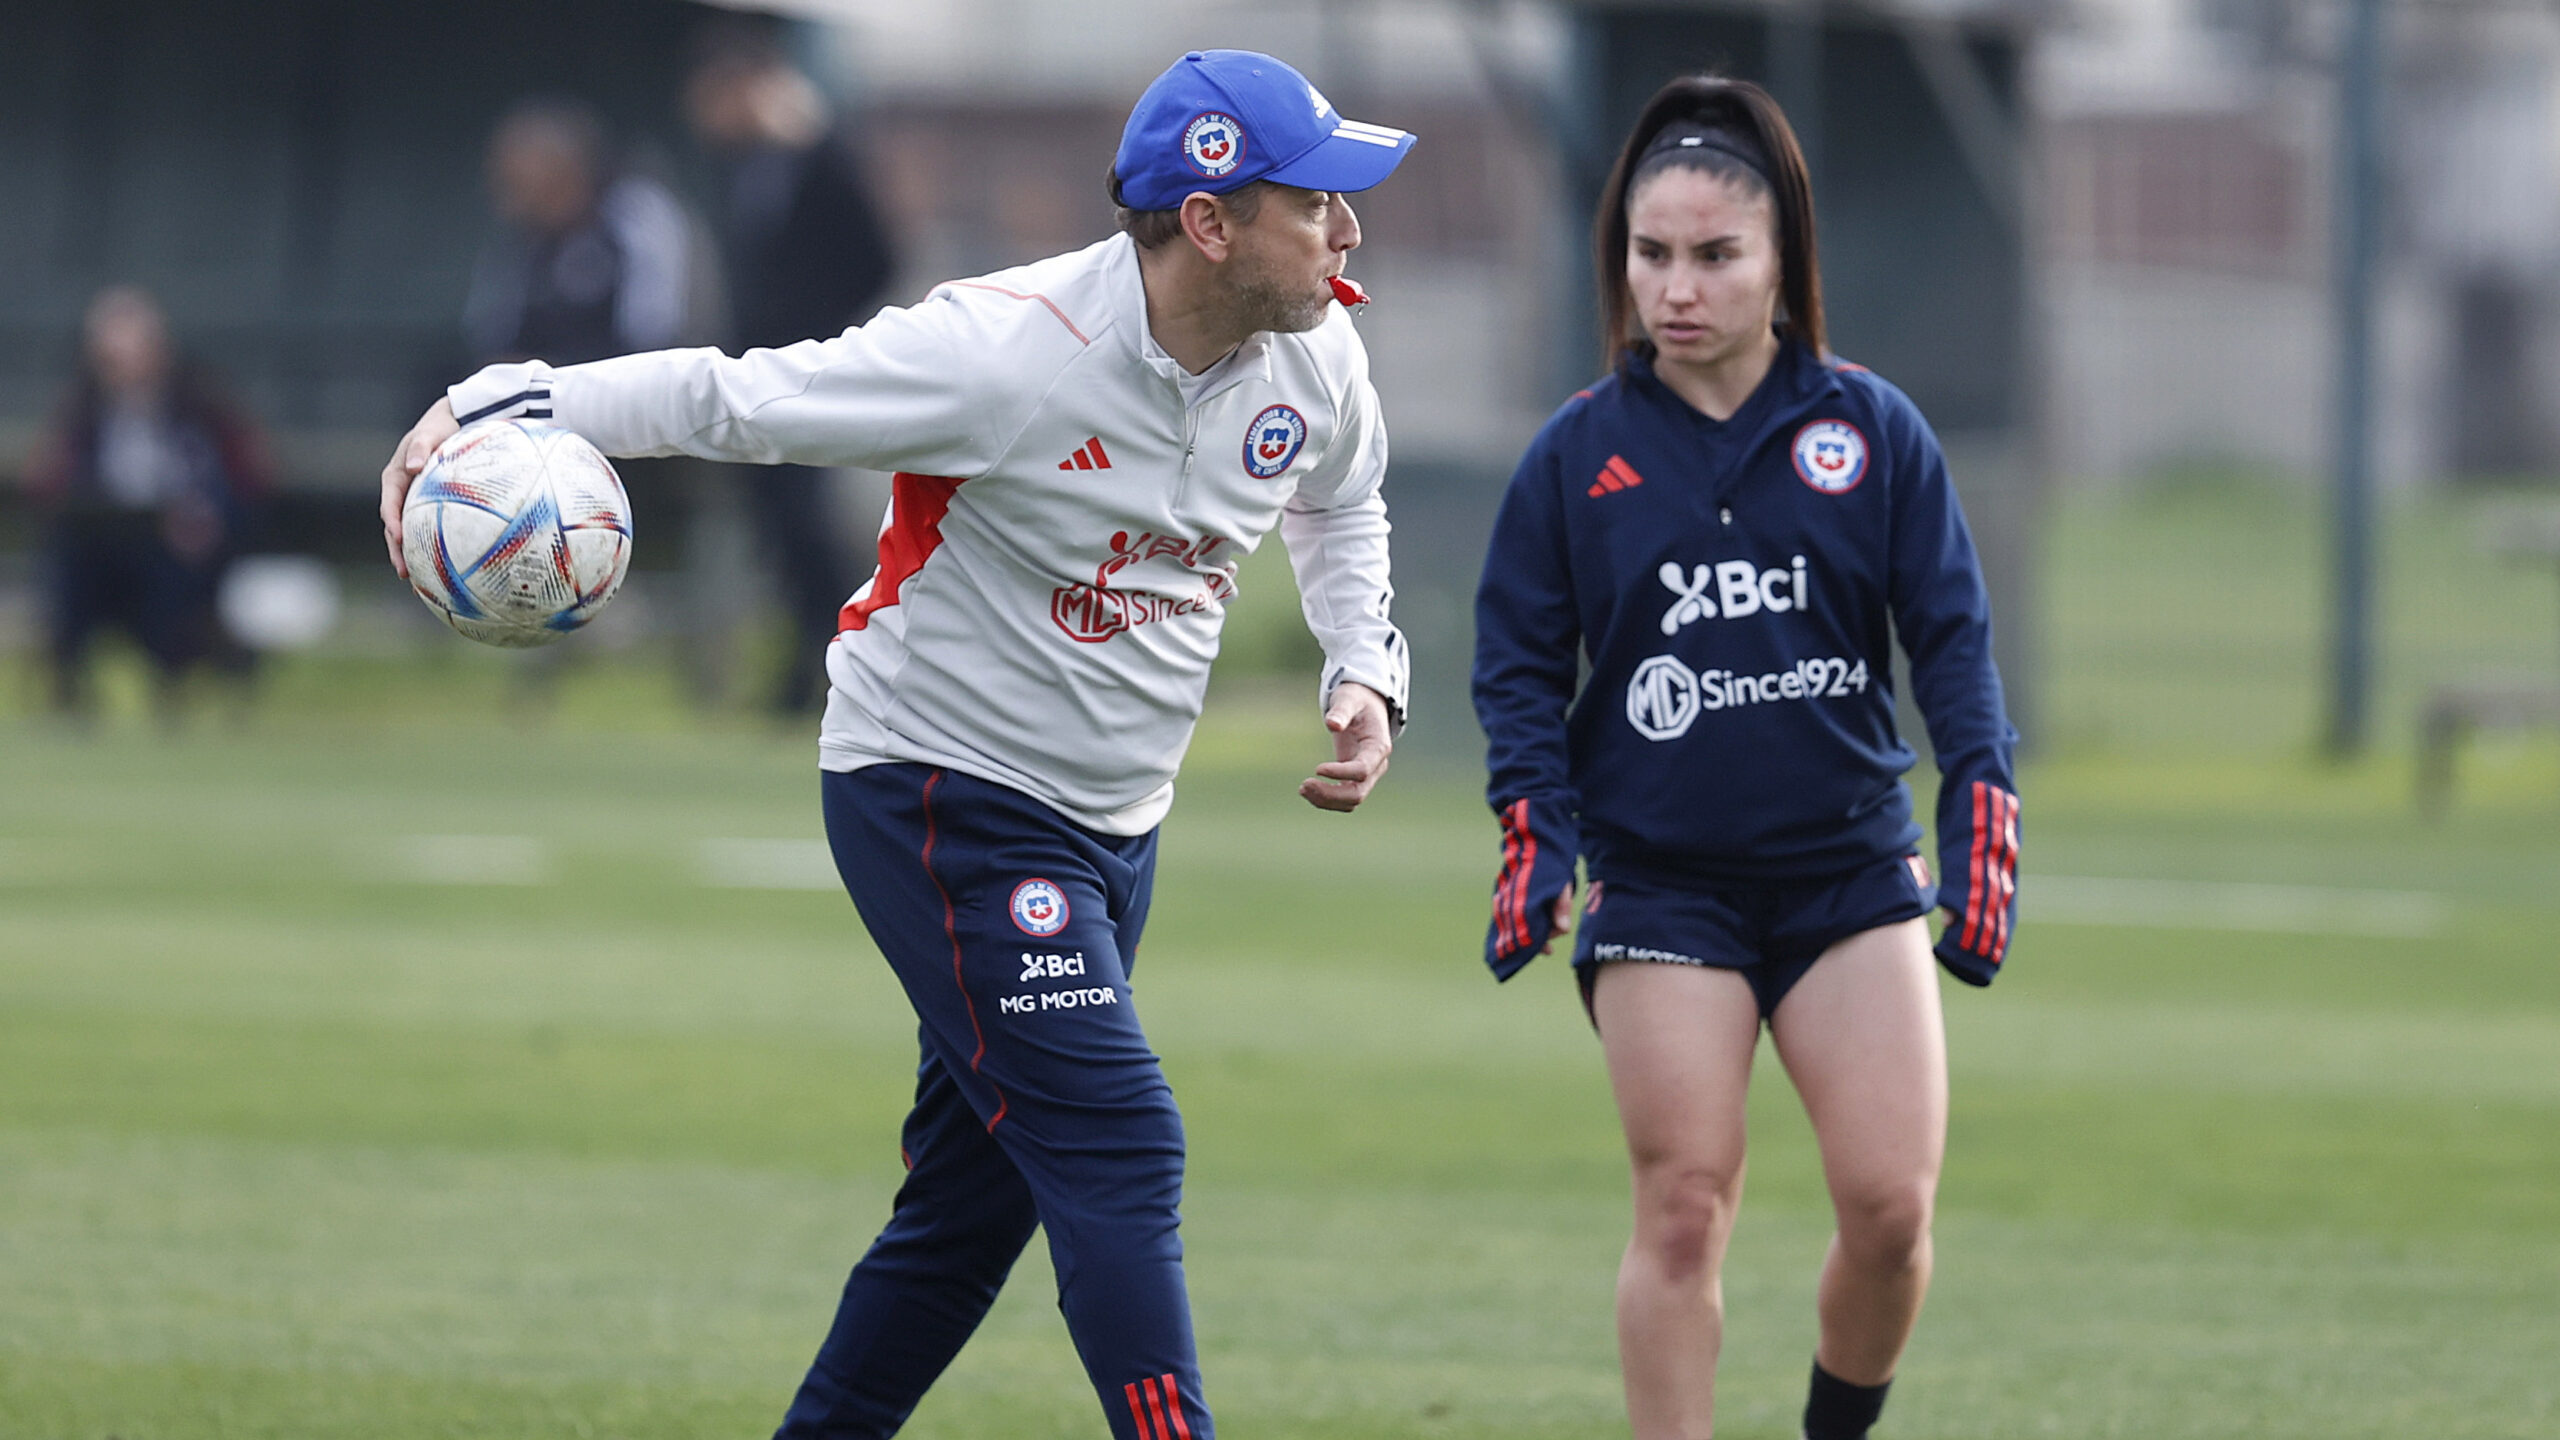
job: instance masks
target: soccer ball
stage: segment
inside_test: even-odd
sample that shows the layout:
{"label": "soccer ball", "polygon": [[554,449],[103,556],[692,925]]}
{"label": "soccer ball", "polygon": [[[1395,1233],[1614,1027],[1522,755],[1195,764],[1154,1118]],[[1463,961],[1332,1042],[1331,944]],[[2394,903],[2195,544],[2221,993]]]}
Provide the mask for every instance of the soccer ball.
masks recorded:
{"label": "soccer ball", "polygon": [[403,514],[403,551],[413,588],[432,611],[466,638],[507,648],[545,645],[589,623],[612,598],[625,576],[632,542],[630,506],[623,484],[605,457],[581,437],[560,428],[518,420],[497,420],[466,427],[440,446],[407,493]]}

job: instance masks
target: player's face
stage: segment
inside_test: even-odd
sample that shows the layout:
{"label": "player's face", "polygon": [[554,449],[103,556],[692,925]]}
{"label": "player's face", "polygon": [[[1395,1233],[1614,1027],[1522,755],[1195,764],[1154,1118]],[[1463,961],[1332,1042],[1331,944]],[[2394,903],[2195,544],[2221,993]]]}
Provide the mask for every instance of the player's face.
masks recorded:
{"label": "player's face", "polygon": [[1301,332],[1321,325],[1335,299],[1327,282],[1342,271],[1346,256],[1361,243],[1360,225],[1345,195],[1278,185],[1268,192],[1253,219],[1236,229],[1230,275],[1243,329],[1253,331]]}
{"label": "player's face", "polygon": [[1772,198],[1763,190],[1684,166],[1656,173],[1636,190],[1628,205],[1627,280],[1637,315],[1663,363],[1712,369],[1766,341],[1775,318],[1781,271]]}
{"label": "player's face", "polygon": [[125,393],[155,389],[167,375],[171,362],[171,349],[163,318],[155,305],[131,291],[107,294],[92,307],[87,326],[87,342],[90,359],[101,381],[110,391]]}
{"label": "player's face", "polygon": [[594,201],[594,183],[584,156],[550,136],[530,132],[501,135],[490,158],[490,179],[502,215],[547,234],[566,232],[584,218]]}

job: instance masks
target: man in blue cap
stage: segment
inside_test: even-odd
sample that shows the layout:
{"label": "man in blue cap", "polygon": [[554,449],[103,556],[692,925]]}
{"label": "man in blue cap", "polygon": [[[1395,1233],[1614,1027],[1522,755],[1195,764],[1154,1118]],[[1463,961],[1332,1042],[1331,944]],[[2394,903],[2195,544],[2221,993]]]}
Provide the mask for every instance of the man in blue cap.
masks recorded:
{"label": "man in blue cap", "polygon": [[1119,1440],[1213,1440],[1194,1350],[1177,1228],[1184,1153],[1180,1116],[1136,1017],[1128,976],[1148,910],[1158,827],[1198,714],[1238,564],[1276,525],[1290,550],[1308,623],[1326,654],[1318,695],[1336,754],[1299,788],[1320,809],[1353,810],[1383,775],[1408,692],[1406,645],[1389,618],[1384,432],[1341,268],[1360,231],[1345,195],[1383,181],[1414,143],[1408,133],[1345,119],[1297,71],[1265,54],[1216,50],[1187,55],[1149,86],[1130,117],[1109,180],[1122,234],[1075,253],[961,282],[833,338],[747,352],[667,351],[559,368],[540,361],[492,366],[453,388],[407,437],[383,473],[383,523],[396,567],[402,499],[436,447],[471,420],[529,417],[575,431],[613,455],[666,454],[896,471],[878,570],[840,613],[819,754],[827,834],[848,892],[919,1015],[922,1056],[901,1150],[909,1171],[888,1225],[848,1279],[837,1317],[778,1433],[786,1440],[892,1435],[976,1328],[1035,1227],[1047,1230],[1067,1325]]}

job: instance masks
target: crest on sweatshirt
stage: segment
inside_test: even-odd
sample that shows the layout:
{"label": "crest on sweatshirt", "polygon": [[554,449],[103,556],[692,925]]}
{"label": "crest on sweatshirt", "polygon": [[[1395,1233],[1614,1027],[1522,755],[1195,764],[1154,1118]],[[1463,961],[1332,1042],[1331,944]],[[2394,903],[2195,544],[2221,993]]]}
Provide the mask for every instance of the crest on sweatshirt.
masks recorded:
{"label": "crest on sweatshirt", "polygon": [[1828,419],[1812,421],[1798,431],[1792,447],[1794,467],[1805,484],[1820,492],[1833,495],[1843,494],[1855,488],[1862,480],[1868,461],[1868,450],[1863,435],[1848,422]]}
{"label": "crest on sweatshirt", "polygon": [[1295,460],[1307,437],[1307,423],[1299,411],[1287,404],[1276,404],[1266,408],[1255,417],[1248,430],[1243,449],[1243,462],[1248,472],[1256,478],[1269,479],[1279,475]]}

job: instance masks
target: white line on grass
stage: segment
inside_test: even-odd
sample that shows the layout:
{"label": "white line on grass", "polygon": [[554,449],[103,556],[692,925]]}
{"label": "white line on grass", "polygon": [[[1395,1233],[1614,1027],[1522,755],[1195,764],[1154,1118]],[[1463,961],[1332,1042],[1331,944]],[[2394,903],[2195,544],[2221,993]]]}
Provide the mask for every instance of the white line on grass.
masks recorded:
{"label": "white line on grass", "polygon": [[2440,934],[2446,922],[2445,899],[2434,893],[2273,884],[2029,875],[2019,887],[2023,918],[2043,923],[2419,938]]}
{"label": "white line on grass", "polygon": [[414,883],[448,885],[535,885],[548,883],[551,877],[550,846],[536,837],[505,835],[414,835],[399,837],[392,845],[391,868],[393,878]]}
{"label": "white line on grass", "polygon": [[697,869],[702,884],[716,888],[833,891],[842,886],[827,843],[818,840],[720,838],[701,841],[697,853]]}

